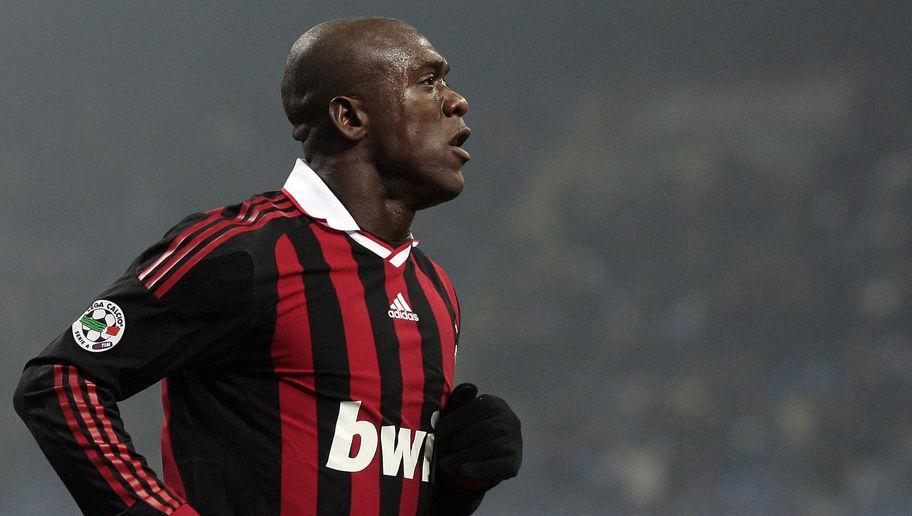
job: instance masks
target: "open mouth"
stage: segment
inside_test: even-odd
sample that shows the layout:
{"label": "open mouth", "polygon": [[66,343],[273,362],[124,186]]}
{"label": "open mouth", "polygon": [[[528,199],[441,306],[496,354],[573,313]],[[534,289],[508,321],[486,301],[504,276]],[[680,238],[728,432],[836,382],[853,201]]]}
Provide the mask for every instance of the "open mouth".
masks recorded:
{"label": "open mouth", "polygon": [[460,130],[453,138],[450,143],[451,146],[461,147],[471,134],[471,130],[467,127]]}
{"label": "open mouth", "polygon": [[450,142],[451,150],[464,161],[468,161],[470,157],[469,153],[461,147],[471,134],[471,130],[467,127],[460,130],[453,138]]}

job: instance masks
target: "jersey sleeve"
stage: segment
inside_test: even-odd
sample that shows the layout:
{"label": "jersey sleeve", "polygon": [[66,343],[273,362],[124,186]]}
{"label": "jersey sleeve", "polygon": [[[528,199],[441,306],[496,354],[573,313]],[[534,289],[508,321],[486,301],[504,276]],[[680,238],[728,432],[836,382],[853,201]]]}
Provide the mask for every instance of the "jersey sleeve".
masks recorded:
{"label": "jersey sleeve", "polygon": [[27,366],[56,363],[65,363],[75,367],[111,391],[117,400],[125,399],[176,371],[190,367],[207,368],[219,364],[237,341],[248,315],[252,296],[252,262],[248,254],[242,251],[233,251],[210,257],[198,264],[161,298],[143,284],[134,267],[93,299],[82,312],[75,314],[74,321],[38,356],[30,361]]}
{"label": "jersey sleeve", "polygon": [[175,372],[195,368],[212,368],[227,360],[242,335],[252,299],[253,269],[251,257],[242,250],[220,250],[199,259],[165,290],[150,288],[140,275],[163,250],[161,242],[138,259],[122,277],[88,303],[84,310],[74,315],[74,321],[44,351],[27,363],[14,398],[16,409],[83,512],[87,514],[196,514],[192,509],[149,468],[144,457],[135,450],[119,414],[117,403]]}

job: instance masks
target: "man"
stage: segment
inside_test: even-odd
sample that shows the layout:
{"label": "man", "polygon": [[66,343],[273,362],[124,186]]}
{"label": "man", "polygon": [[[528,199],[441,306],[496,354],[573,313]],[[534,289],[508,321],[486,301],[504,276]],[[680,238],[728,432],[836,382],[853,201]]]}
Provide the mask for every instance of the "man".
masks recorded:
{"label": "man", "polygon": [[[83,511],[89,514],[263,515],[350,514],[467,514],[474,511],[486,490],[517,473],[521,459],[520,422],[505,403],[466,384],[451,389],[459,329],[459,305],[445,271],[420,251],[409,230],[415,211],[455,198],[463,188],[462,166],[470,157],[461,147],[470,133],[463,120],[468,103],[443,80],[449,65],[417,30],[395,19],[364,18],[326,22],[308,31],[291,48],[282,85],[283,104],[303,153],[281,191],[261,194],[236,205],[188,216],[141,256],[43,352],[27,364],[15,398],[17,410]],[[115,403],[161,380],[165,413],[162,435],[164,481],[159,478],[133,448]]]}

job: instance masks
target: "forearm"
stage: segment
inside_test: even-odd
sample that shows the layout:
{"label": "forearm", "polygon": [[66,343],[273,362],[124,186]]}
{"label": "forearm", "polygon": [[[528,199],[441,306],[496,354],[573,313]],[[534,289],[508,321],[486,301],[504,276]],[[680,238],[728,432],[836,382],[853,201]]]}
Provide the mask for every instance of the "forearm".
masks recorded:
{"label": "forearm", "polygon": [[435,478],[438,483],[432,499],[432,514],[443,516],[461,516],[471,514],[478,508],[485,492],[497,485],[502,481],[516,476],[522,461],[521,422],[505,401],[498,397],[484,394],[477,397],[477,387],[467,382],[455,387],[448,398],[436,425],[435,454]]}
{"label": "forearm", "polygon": [[443,481],[435,486],[430,505],[430,516],[466,516],[474,513],[479,506],[484,496],[484,491],[470,491],[457,486],[454,482]]}
{"label": "forearm", "polygon": [[190,514],[196,514],[148,468],[144,457],[134,450],[130,436],[126,433],[113,395],[80,372],[75,366],[59,364],[30,365],[24,372],[14,398],[16,410],[28,427],[44,453],[84,514],[112,515]]}

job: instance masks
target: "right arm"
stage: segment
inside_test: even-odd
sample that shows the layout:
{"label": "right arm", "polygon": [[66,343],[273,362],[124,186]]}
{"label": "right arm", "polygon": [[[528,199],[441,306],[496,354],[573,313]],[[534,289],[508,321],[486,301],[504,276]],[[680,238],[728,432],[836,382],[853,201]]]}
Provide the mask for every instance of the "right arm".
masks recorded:
{"label": "right arm", "polygon": [[215,364],[229,354],[234,337],[248,313],[252,283],[252,264],[247,253],[233,252],[205,258],[160,298],[138,278],[141,259],[97,299],[114,304],[90,308],[25,367],[14,397],[14,406],[51,464],[84,513],[95,515],[197,515],[182,496],[159,478],[133,446],[116,404],[179,370]]}
{"label": "right arm", "polygon": [[24,371],[14,398],[15,408],[32,433],[39,446],[84,513],[90,514],[153,515],[167,514],[192,515],[198,514],[149,468],[144,457],[135,450],[122,422],[113,393],[82,372],[79,368],[65,363],[32,364]]}

